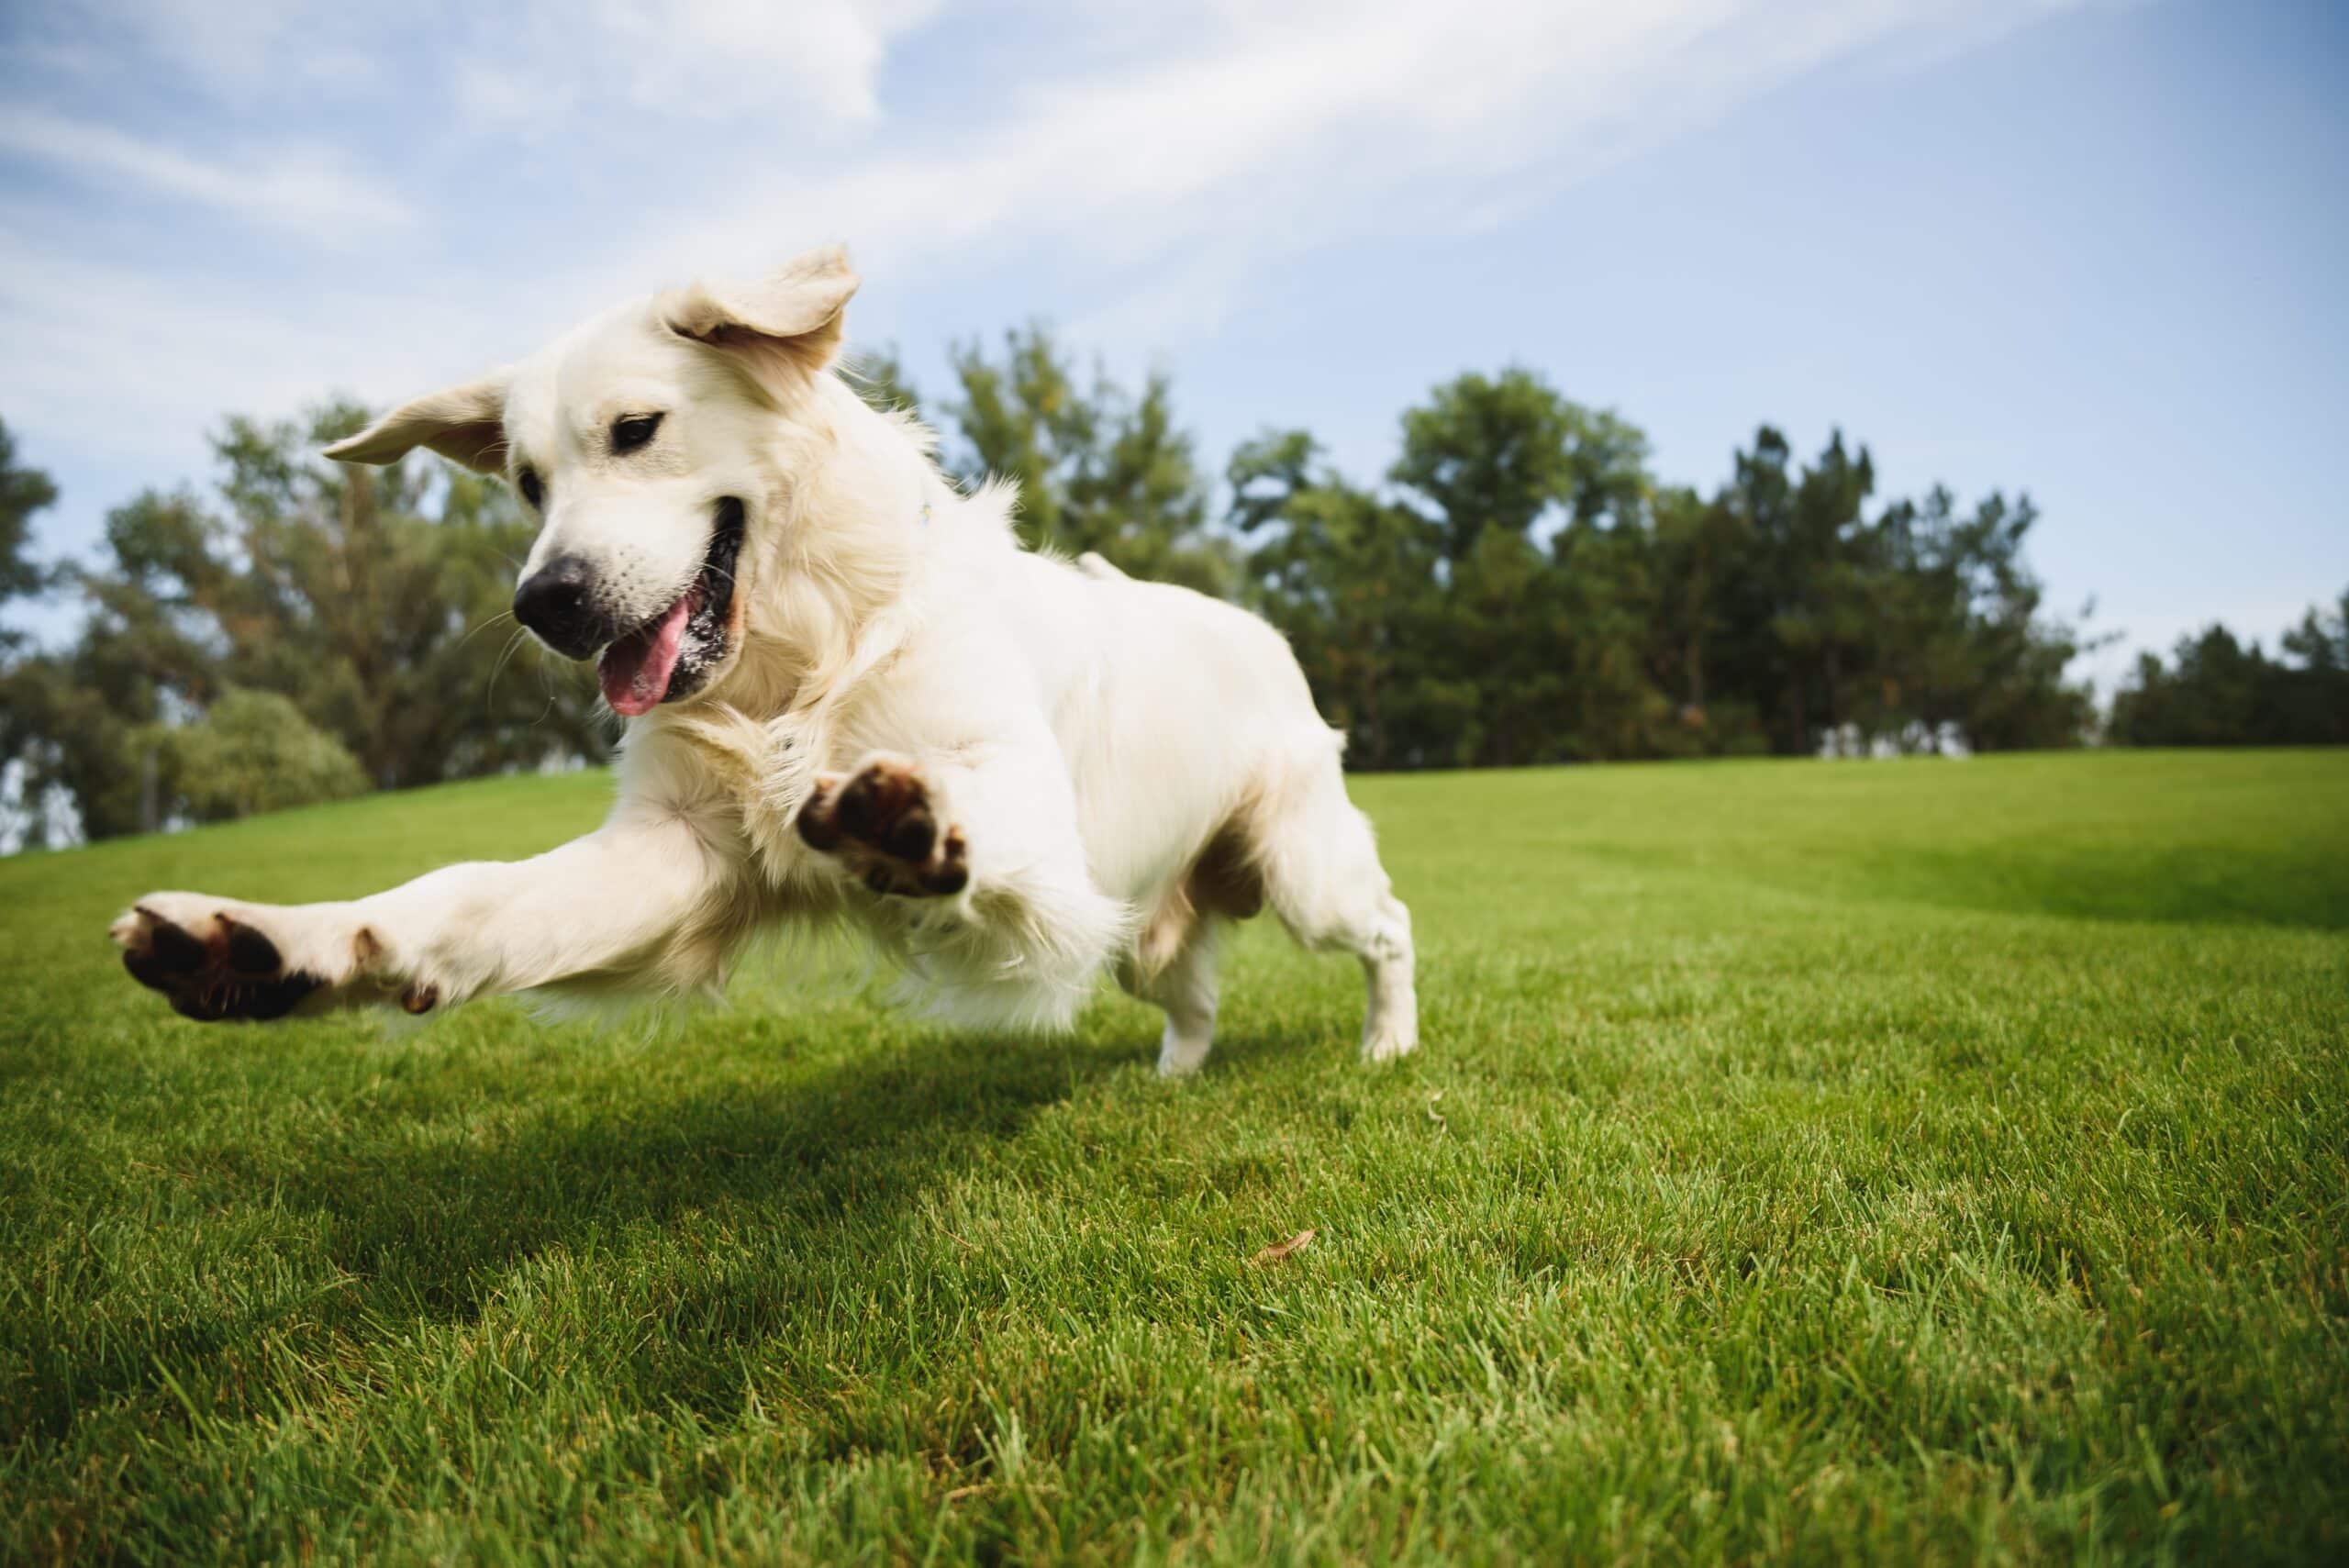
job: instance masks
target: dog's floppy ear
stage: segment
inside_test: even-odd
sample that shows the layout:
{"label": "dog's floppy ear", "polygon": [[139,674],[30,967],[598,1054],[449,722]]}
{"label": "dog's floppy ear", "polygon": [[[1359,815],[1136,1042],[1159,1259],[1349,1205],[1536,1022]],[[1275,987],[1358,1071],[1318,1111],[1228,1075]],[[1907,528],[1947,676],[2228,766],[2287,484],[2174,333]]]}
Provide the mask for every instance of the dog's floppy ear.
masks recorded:
{"label": "dog's floppy ear", "polygon": [[365,429],[325,449],[325,455],[337,461],[381,465],[396,462],[419,444],[477,472],[496,473],[504,466],[503,416],[510,373],[500,370],[473,381],[418,397],[391,411]]}
{"label": "dog's floppy ear", "polygon": [[695,285],[663,295],[657,306],[662,320],[678,335],[746,356],[760,370],[788,369],[810,376],[828,366],[841,347],[844,308],[860,285],[843,248],[834,245],[804,253],[756,284],[744,285]]}

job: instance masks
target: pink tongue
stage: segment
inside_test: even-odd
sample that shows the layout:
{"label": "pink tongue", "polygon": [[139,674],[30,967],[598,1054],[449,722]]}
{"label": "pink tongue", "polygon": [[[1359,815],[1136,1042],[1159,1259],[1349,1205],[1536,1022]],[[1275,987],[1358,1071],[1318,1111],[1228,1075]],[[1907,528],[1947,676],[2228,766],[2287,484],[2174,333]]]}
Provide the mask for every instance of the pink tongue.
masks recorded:
{"label": "pink tongue", "polygon": [[640,717],[659,704],[666,694],[679,653],[684,628],[691,612],[693,595],[683,595],[658,622],[610,646],[598,665],[603,694],[614,711],[625,717]]}

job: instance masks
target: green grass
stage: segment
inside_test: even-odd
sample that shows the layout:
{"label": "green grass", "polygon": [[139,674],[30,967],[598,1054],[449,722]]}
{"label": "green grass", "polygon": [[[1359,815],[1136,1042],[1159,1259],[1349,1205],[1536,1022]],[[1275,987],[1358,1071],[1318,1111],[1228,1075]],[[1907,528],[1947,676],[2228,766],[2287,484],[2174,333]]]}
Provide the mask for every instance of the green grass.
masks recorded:
{"label": "green grass", "polygon": [[[253,1559],[1375,1561],[2339,1561],[2349,1522],[2349,754],[2076,754],[1955,763],[1686,765],[1356,781],[1419,925],[1426,1045],[1392,1071],[1357,1066],[1358,975],[1256,928],[1237,948],[1216,1058],[1194,1083],[1152,1078],[1156,1015],[1105,993],[1073,1039],[960,1039],[886,1013],[848,982],[746,974],[732,1005],[663,1033],[536,1024],[496,1003],[398,1034],[356,1019],[240,1029],[184,1025],[119,974],[101,931],[119,905],[155,885],[292,899],[357,893],[448,859],[550,845],[599,816],[603,778],[492,781],[0,866],[0,1558],[170,1562]],[[1251,1256],[1308,1227],[1319,1239],[1282,1262]]]}

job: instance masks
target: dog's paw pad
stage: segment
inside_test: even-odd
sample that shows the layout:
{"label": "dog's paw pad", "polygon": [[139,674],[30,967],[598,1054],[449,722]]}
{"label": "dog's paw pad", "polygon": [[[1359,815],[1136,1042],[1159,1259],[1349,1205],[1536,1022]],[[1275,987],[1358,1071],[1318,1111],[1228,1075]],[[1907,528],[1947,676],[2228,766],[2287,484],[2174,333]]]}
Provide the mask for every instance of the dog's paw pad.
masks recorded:
{"label": "dog's paw pad", "polygon": [[233,973],[244,976],[263,977],[276,975],[284,967],[282,956],[274,943],[255,927],[240,923],[223,916],[222,924],[228,929],[225,953],[228,968]]}
{"label": "dog's paw pad", "polygon": [[927,892],[939,895],[949,895],[960,893],[968,883],[967,848],[960,830],[950,830],[945,836],[941,852],[918,873],[921,884]]}
{"label": "dog's paw pad", "polygon": [[197,1021],[271,1020],[284,1017],[324,983],[319,976],[287,968],[278,945],[258,928],[222,910],[199,917],[169,913],[150,903],[141,903],[117,921],[110,932],[122,952],[125,969],[139,984],[164,995],[175,1011]]}
{"label": "dog's paw pad", "polygon": [[874,761],[846,780],[821,780],[801,810],[796,827],[809,848],[847,858],[866,889],[882,895],[944,896],[960,892],[969,882],[967,845],[959,828],[941,827],[929,789],[915,767],[898,762]]}

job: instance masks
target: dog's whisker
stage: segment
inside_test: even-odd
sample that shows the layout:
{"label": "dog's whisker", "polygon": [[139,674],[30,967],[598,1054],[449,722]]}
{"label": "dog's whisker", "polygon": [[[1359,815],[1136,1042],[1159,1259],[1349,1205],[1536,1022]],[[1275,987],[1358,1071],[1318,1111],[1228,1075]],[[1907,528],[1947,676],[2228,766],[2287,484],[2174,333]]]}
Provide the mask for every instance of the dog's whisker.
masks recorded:
{"label": "dog's whisker", "polygon": [[480,632],[498,624],[501,620],[513,620],[513,614],[510,608],[486,618],[468,631],[456,647],[461,652]]}
{"label": "dog's whisker", "polygon": [[527,635],[525,628],[518,628],[506,644],[494,667],[485,690],[484,704],[485,711],[494,712],[495,695],[497,682],[507,663]]}
{"label": "dog's whisker", "polygon": [[544,700],[540,712],[529,721],[529,728],[535,728],[545,721],[554,710],[561,697],[555,683],[555,671],[542,659],[538,666]]}

